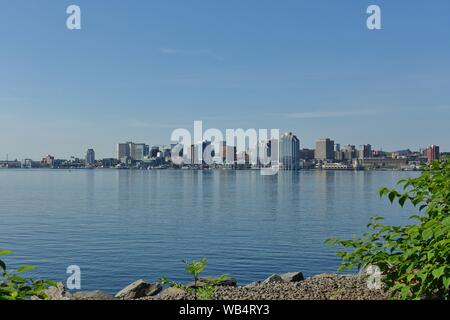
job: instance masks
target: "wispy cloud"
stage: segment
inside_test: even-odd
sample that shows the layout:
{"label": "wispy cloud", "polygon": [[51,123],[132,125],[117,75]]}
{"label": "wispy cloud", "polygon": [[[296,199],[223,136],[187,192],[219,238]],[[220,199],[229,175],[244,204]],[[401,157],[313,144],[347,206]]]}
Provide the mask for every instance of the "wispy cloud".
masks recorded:
{"label": "wispy cloud", "polygon": [[283,116],[290,118],[302,119],[325,118],[337,118],[342,117],[363,116],[367,116],[376,114],[381,112],[378,110],[347,110],[343,111],[316,111],[308,112],[288,113]]}
{"label": "wispy cloud", "polygon": [[223,61],[224,57],[221,56],[210,50],[205,49],[195,50],[185,50],[168,47],[160,47],[159,49],[160,53],[170,55],[178,55],[193,56],[197,56],[211,58],[217,61]]}

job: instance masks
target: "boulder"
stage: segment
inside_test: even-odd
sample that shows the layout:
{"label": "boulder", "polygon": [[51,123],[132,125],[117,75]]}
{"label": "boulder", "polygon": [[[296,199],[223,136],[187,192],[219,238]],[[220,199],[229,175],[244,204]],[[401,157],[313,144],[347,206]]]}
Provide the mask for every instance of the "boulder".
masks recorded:
{"label": "boulder", "polygon": [[56,286],[49,287],[48,289],[44,290],[44,292],[49,300],[70,300],[70,298],[71,294],[66,292],[66,291],[65,287],[63,283],[60,282],[56,284]]}
{"label": "boulder", "polygon": [[72,295],[72,300],[115,300],[115,298],[111,295],[105,293],[101,291],[95,290],[97,291],[81,291],[77,292]]}
{"label": "boulder", "polygon": [[273,274],[262,282],[264,284],[279,282],[283,282],[283,280],[280,275],[274,274]]}
{"label": "boulder", "polygon": [[115,298],[126,300],[130,300],[137,299],[148,296],[153,296],[158,294],[162,289],[161,283],[148,283],[141,279],[134,282],[123,289],[115,295]]}
{"label": "boulder", "polygon": [[[237,280],[234,278],[227,276],[226,276],[215,284],[213,285],[217,287],[221,286],[236,287],[237,285]],[[217,278],[209,276],[207,277],[202,277],[198,279],[197,283],[197,287],[202,287],[206,285],[212,281]],[[191,288],[195,288],[195,284],[196,283],[192,282],[187,285],[187,286]]]}
{"label": "boulder", "polygon": [[291,272],[287,273],[280,275],[283,281],[288,282],[299,282],[304,280],[304,277],[302,273],[300,272]]}
{"label": "boulder", "polygon": [[[48,300],[70,300],[71,296],[71,294],[67,292],[66,293],[65,287],[63,283],[59,282],[60,283],[56,283],[56,286],[52,286],[47,288],[48,289],[43,290],[43,292],[47,297]],[[43,300],[36,296],[33,296],[32,295],[31,300]]]}
{"label": "boulder", "polygon": [[162,300],[183,300],[188,299],[189,295],[183,290],[179,288],[174,287],[170,287],[161,292],[160,296],[159,294],[159,299]]}
{"label": "boulder", "polygon": [[248,288],[246,289],[254,288],[261,285],[262,282],[260,281],[255,281],[257,282],[253,282],[244,286],[243,288]]}

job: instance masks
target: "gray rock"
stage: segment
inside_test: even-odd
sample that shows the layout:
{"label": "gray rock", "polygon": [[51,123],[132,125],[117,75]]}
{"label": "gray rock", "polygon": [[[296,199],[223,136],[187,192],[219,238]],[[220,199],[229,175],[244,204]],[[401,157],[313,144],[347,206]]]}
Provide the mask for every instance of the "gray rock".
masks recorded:
{"label": "gray rock", "polygon": [[[48,288],[43,291],[43,292],[47,297],[48,300],[70,300],[71,298],[71,294],[67,292],[66,293],[65,287],[63,283],[59,282],[54,286]],[[41,300],[40,298],[36,296],[32,296],[31,299],[34,300]]]}
{"label": "gray rock", "polygon": [[282,277],[276,274],[273,274],[262,282],[264,284],[279,282],[283,282],[283,279],[281,278]]}
{"label": "gray rock", "polygon": [[254,288],[260,285],[261,285],[261,281],[255,281],[257,282],[253,282],[244,286],[243,288]]}
{"label": "gray rock", "polygon": [[304,277],[302,273],[300,272],[290,272],[281,275],[282,280],[286,282],[299,282],[304,280]]}
{"label": "gray rock", "polygon": [[[227,276],[225,278],[220,281],[214,284],[215,287],[227,286],[232,287],[236,287],[237,285],[237,280],[234,278]],[[216,278],[212,277],[208,276],[210,277],[202,277],[198,279],[197,283],[197,287],[202,287],[206,285]],[[194,282],[188,283],[188,287],[194,288],[195,286]]]}
{"label": "gray rock", "polygon": [[123,289],[115,295],[115,298],[121,299],[128,300],[136,299],[148,296],[153,296],[161,292],[162,288],[161,284],[157,283],[148,283],[141,279],[134,282]]}
{"label": "gray rock", "polygon": [[179,288],[174,287],[170,287],[166,289],[157,297],[161,300],[183,300],[188,298],[188,294],[183,290]]}
{"label": "gray rock", "polygon": [[81,291],[77,292],[72,295],[72,300],[115,300],[115,298],[111,295],[105,293],[101,291],[95,290],[97,291]]}

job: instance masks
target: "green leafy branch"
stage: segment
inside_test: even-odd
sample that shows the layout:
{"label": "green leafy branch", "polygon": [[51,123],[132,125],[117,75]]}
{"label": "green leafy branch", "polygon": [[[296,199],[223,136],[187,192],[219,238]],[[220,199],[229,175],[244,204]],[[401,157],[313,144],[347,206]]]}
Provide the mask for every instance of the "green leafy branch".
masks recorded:
{"label": "green leafy branch", "polygon": [[397,202],[402,207],[409,203],[420,212],[409,217],[414,223],[404,226],[383,225],[381,217],[373,217],[367,226],[368,230],[360,237],[353,236],[352,240],[329,239],[325,242],[331,245],[338,245],[346,249],[336,253],[343,261],[339,270],[351,270],[355,268],[362,269],[367,266],[374,265],[379,267],[383,275],[382,279],[390,293],[392,298],[409,299],[449,299],[450,277],[450,162],[448,158],[438,162],[433,162],[418,178],[403,179],[399,181],[402,190],[383,188],[379,191],[381,197],[387,196],[391,203]]}
{"label": "green leafy branch", "polygon": [[[22,266],[14,270],[8,270],[5,261],[0,258],[0,300],[27,300],[34,296],[43,299],[47,299],[45,291],[50,286],[54,286],[55,282],[44,280],[33,280],[24,276],[24,273],[34,270],[34,266]],[[0,257],[11,254],[11,251],[7,250],[0,250]]]}

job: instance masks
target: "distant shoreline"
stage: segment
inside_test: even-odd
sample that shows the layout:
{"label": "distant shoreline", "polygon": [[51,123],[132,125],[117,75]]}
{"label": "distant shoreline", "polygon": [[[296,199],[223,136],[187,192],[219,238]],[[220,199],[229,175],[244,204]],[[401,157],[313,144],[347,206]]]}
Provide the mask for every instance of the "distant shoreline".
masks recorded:
{"label": "distant shoreline", "polygon": [[[45,170],[48,171],[96,171],[100,170],[129,171],[258,171],[262,169],[258,168],[245,168],[241,169],[221,168],[205,168],[201,169],[187,168],[152,168],[148,169],[132,168],[68,168],[8,168],[0,167],[0,170],[33,171]],[[356,169],[327,169],[307,168],[309,169],[291,170],[281,170],[278,172],[300,172],[305,171],[310,172],[314,171],[319,172],[359,172],[380,171],[389,172],[394,171],[399,172],[419,172],[423,170],[417,169],[409,169],[387,168],[378,168]]]}

